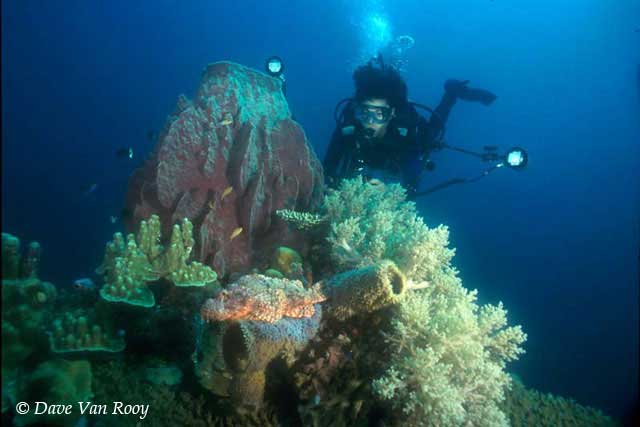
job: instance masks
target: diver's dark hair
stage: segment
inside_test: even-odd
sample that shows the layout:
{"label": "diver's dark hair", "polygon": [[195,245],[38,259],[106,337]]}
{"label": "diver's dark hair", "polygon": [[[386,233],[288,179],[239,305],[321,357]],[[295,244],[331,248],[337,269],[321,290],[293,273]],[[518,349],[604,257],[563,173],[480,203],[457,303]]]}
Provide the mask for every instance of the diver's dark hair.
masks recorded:
{"label": "diver's dark hair", "polygon": [[408,91],[406,83],[398,72],[391,66],[374,67],[370,62],[369,64],[358,67],[355,71],[353,75],[356,90],[354,99],[358,102],[372,98],[379,98],[386,99],[392,107],[398,108],[404,106],[408,101]]}

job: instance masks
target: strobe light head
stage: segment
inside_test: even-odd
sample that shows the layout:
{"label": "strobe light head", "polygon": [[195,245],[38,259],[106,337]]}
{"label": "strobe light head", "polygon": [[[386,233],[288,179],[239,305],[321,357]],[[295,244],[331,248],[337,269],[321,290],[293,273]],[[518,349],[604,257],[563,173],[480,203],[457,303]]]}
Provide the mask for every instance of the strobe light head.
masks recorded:
{"label": "strobe light head", "polygon": [[265,69],[268,74],[273,77],[277,77],[281,76],[284,70],[284,65],[281,58],[277,56],[270,56],[266,61],[265,65]]}
{"label": "strobe light head", "polygon": [[527,165],[528,161],[528,154],[523,148],[519,147],[513,147],[507,151],[505,157],[505,161],[506,165],[513,169],[520,170],[524,169]]}

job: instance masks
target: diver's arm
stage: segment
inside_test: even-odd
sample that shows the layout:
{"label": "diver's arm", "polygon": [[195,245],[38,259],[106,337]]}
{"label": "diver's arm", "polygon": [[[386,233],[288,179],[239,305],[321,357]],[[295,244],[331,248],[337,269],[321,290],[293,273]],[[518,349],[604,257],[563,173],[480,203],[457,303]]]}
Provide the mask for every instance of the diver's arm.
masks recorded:
{"label": "diver's arm", "polygon": [[445,91],[440,102],[435,109],[435,113],[430,118],[428,124],[430,131],[433,135],[437,135],[443,130],[452,109],[456,102],[457,98],[456,94],[450,91]]}
{"label": "diver's arm", "polygon": [[340,127],[337,127],[334,131],[323,162],[325,180],[328,184],[332,184],[337,177],[338,167],[345,153],[345,145],[344,136]]}

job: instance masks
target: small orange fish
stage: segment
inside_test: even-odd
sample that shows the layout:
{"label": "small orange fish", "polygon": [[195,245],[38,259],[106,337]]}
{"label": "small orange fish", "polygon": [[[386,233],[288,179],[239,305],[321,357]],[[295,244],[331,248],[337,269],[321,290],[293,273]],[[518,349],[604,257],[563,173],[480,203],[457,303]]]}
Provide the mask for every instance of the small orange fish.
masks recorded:
{"label": "small orange fish", "polygon": [[224,200],[224,198],[233,192],[233,188],[234,187],[230,186],[226,188],[221,195],[220,201]]}
{"label": "small orange fish", "polygon": [[230,237],[230,241],[231,241],[242,233],[243,229],[242,227],[237,227],[239,228],[234,229]]}

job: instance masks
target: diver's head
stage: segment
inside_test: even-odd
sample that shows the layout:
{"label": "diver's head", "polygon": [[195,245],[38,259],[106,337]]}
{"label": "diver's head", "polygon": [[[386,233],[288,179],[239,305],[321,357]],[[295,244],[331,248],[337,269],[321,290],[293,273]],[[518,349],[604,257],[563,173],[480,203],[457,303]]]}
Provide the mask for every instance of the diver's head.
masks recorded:
{"label": "diver's head", "polygon": [[385,135],[389,123],[395,115],[396,111],[407,103],[407,88],[406,84],[398,72],[392,67],[387,66],[375,67],[370,63],[356,69],[353,76],[355,84],[355,115],[365,131],[365,137],[380,138]]}

